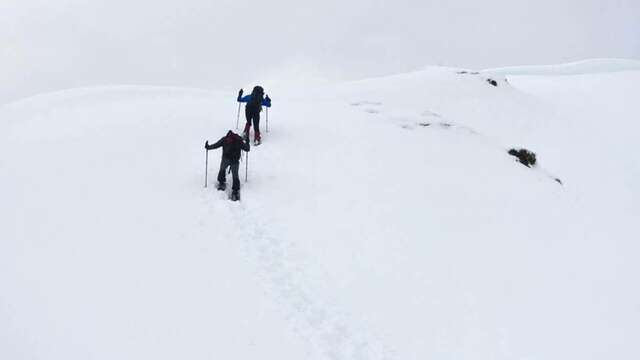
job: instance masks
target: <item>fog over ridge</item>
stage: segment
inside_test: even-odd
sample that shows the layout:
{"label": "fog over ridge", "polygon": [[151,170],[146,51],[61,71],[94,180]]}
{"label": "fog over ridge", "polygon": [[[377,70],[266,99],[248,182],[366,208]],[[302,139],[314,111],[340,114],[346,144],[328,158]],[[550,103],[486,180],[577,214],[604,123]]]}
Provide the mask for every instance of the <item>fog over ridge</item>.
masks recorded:
{"label": "fog over ridge", "polygon": [[338,80],[355,79],[414,70],[430,64],[476,68],[559,63],[591,58],[640,58],[640,2],[635,0],[604,1],[590,0],[535,1],[427,1],[423,0],[373,1],[358,0],[346,2],[331,0],[313,3],[282,0],[263,2],[240,0],[187,0],[183,1],[151,0],[3,0],[0,4],[0,103],[46,91],[83,86],[110,84],[136,84],[189,86],[207,88],[233,88],[256,79],[283,77]]}

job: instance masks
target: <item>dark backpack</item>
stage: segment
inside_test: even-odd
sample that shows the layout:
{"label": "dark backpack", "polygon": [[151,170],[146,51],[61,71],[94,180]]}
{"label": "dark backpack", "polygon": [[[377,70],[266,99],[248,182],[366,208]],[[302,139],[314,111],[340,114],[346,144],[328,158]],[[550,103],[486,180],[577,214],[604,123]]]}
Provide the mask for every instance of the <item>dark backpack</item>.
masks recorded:
{"label": "dark backpack", "polygon": [[252,92],[250,101],[248,102],[247,106],[248,106],[256,110],[260,109],[261,110],[262,109],[262,105],[264,92],[263,88],[260,86],[255,86]]}
{"label": "dark backpack", "polygon": [[239,135],[234,133],[230,131],[225,137],[223,143],[223,156],[230,159],[234,161],[239,161],[242,149],[241,147],[243,139]]}

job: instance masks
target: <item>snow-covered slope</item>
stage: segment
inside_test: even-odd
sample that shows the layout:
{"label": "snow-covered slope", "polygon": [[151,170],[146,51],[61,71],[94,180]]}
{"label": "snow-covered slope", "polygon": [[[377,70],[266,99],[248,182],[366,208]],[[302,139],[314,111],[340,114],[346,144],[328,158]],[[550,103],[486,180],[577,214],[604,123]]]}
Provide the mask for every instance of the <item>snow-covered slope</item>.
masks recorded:
{"label": "snow-covered slope", "polygon": [[488,74],[517,75],[572,75],[617,72],[640,71],[640,61],[629,59],[590,59],[581,61],[564,64],[560,64],[536,66],[517,66],[488,69],[482,71],[483,73]]}
{"label": "snow-covered slope", "polygon": [[[122,87],[78,89],[35,97],[0,107],[0,358],[139,359],[209,358],[352,359],[602,359],[639,357],[636,342],[640,329],[637,232],[640,162],[632,155],[640,107],[636,100],[640,71],[560,77],[512,77],[499,79],[497,88],[487,83],[486,74],[461,74],[447,68],[430,68],[421,72],[310,89],[271,92],[270,131],[249,155],[249,181],[242,186],[243,202],[233,203],[211,186],[204,190],[204,140],[216,140],[236,124],[235,94],[175,88]],[[531,148],[538,154],[539,166],[529,170],[505,153],[512,146]],[[220,152],[209,152],[210,186],[214,183]]]}

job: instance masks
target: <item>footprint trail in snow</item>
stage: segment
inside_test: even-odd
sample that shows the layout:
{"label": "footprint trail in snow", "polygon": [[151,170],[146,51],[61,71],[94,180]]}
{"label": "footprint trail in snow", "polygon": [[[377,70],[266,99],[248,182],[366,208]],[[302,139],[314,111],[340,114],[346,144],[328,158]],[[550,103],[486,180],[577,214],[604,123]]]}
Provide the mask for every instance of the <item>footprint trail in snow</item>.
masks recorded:
{"label": "footprint trail in snow", "polygon": [[310,346],[320,358],[336,360],[359,359],[381,359],[388,360],[392,358],[390,351],[380,345],[380,341],[376,339],[354,320],[308,288],[304,279],[303,259],[294,259],[291,255],[292,244],[268,233],[264,221],[255,215],[249,203],[231,204],[235,226],[241,233],[247,257],[255,266],[265,281],[267,292],[276,297],[277,302],[281,304],[284,315],[291,323],[293,328]]}

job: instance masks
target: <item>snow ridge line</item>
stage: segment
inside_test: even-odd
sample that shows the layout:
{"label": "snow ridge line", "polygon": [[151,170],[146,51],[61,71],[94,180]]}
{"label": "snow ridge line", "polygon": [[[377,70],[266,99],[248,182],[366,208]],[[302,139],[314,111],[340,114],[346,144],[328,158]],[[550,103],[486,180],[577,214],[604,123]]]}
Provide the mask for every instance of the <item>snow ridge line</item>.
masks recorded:
{"label": "snow ridge line", "polygon": [[289,254],[293,244],[272,235],[267,232],[264,224],[244,202],[238,205],[230,204],[236,224],[235,228],[240,230],[247,257],[251,260],[264,279],[267,291],[273,295],[281,306],[286,319],[291,323],[294,331],[298,333],[320,359],[343,360],[352,359],[361,360],[370,359],[391,360],[390,351],[380,346],[380,341],[372,341],[372,336],[363,328],[341,311],[321,300],[320,294],[316,295],[305,286],[303,267]]}

